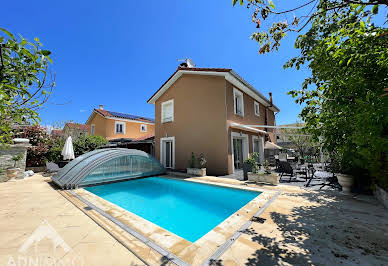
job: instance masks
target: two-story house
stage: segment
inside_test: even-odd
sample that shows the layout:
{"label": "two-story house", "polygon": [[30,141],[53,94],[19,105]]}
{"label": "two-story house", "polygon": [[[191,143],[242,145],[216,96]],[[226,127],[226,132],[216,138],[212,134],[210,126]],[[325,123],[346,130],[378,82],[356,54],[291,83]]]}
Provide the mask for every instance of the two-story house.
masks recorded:
{"label": "two-story house", "polygon": [[65,138],[71,136],[73,140],[79,139],[78,138],[82,135],[88,135],[89,133],[89,129],[88,125],[81,124],[79,123],[67,122],[64,127],[62,131],[62,136]]}
{"label": "two-story house", "polygon": [[188,167],[192,151],[195,155],[204,154],[207,161],[207,173],[213,175],[222,175],[234,173],[235,169],[240,169],[244,160],[253,152],[258,152],[262,161],[264,157],[264,142],[268,140],[277,143],[272,128],[259,127],[255,125],[269,125],[275,126],[275,113],[280,111],[272,102],[272,96],[269,100],[231,69],[207,68],[195,68],[179,67],[174,73],[155,93],[147,102],[155,105],[155,155],[165,167],[175,169],[184,169]]}
{"label": "two-story house", "polygon": [[117,112],[105,110],[101,104],[98,109],[94,109],[92,113],[89,117],[85,124],[89,126],[89,131],[91,135],[96,135],[104,137],[108,140],[123,139],[127,139],[134,140],[147,138],[152,137],[155,135],[154,119],[128,114]]}

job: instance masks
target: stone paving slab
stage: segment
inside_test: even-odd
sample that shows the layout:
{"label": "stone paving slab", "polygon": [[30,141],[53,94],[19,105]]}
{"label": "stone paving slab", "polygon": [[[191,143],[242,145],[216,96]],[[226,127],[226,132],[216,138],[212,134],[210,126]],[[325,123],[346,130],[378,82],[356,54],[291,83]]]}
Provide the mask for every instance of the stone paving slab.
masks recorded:
{"label": "stone paving slab", "polygon": [[[30,260],[38,265],[43,265],[42,262],[54,262],[68,264],[73,262],[77,265],[145,265],[142,261],[116,240],[60,194],[48,183],[49,179],[37,174],[27,179],[18,180],[0,183],[0,200],[1,204],[0,215],[0,265],[7,265],[13,262],[17,265],[30,265]],[[39,227],[47,222],[53,230],[66,244],[71,249],[66,251],[62,246],[56,247],[54,255],[53,241],[48,235],[47,227]],[[36,242],[31,244],[24,252],[19,250],[32,235]],[[33,234],[37,228],[41,228],[43,234]]]}
{"label": "stone paving slab", "polygon": [[[282,185],[276,186],[262,185],[230,179],[213,177],[192,178],[193,181],[206,182],[243,186],[270,191],[283,191],[278,197],[242,235],[215,261],[213,265],[388,265],[388,211],[372,197],[363,195],[346,196],[334,191],[314,191],[295,186]],[[66,251],[59,245],[54,256],[64,262],[74,262],[78,266],[82,261],[86,265],[143,265],[143,260],[152,265],[171,265],[171,262],[164,261],[159,254],[135,239],[103,217],[91,211],[81,211],[52,187],[48,184],[49,179],[38,175],[29,178],[0,184],[0,201],[3,205],[0,209],[0,265],[7,265],[13,259],[16,265],[28,265],[28,259],[36,259],[35,245],[33,244],[24,252],[18,252],[34,231],[45,221],[51,226],[72,250]],[[207,250],[206,242],[199,246],[193,245],[185,251],[181,250],[180,254],[195,265],[199,265],[210,252],[195,252],[201,249]],[[52,259],[53,243],[50,238],[43,238],[37,246],[40,261]],[[134,253],[124,247],[122,243],[126,244]],[[116,233],[114,237],[105,230]],[[120,213],[111,213],[120,218]],[[104,229],[96,224],[104,224]],[[142,258],[138,259],[134,254]]]}

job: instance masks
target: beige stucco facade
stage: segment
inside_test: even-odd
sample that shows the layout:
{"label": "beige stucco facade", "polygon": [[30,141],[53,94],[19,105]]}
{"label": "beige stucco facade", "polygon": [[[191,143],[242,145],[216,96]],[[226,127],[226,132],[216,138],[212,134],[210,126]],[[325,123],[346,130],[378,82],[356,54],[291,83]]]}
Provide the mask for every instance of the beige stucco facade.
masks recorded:
{"label": "beige stucco facade", "polygon": [[[239,134],[246,137],[248,143],[244,146],[245,152],[253,153],[253,137],[260,137],[264,141],[267,134],[233,128],[230,124],[235,123],[250,125],[265,125],[265,112],[267,112],[267,125],[275,125],[275,116],[273,112],[260,103],[260,116],[256,116],[254,110],[254,99],[243,92],[244,112],[244,117],[234,114],[234,103],[233,88],[237,88],[221,76],[190,74],[182,74],[155,102],[155,157],[161,161],[161,139],[174,137],[174,156],[174,169],[184,169],[188,167],[192,151],[198,157],[202,152],[207,160],[207,173],[213,175],[221,175],[230,174],[234,172],[232,139],[234,135]],[[161,123],[161,107],[162,103],[170,100],[174,100],[174,118],[172,122]]]}
{"label": "beige stucco facade", "polygon": [[[94,135],[102,136],[108,140],[123,138],[130,138],[135,139],[155,134],[155,125],[152,123],[136,121],[121,119],[106,118],[99,114],[94,113],[90,119],[85,123],[89,125],[89,129],[91,135],[92,125],[94,125]],[[125,129],[124,133],[116,133],[115,128],[115,123],[118,122],[125,123]],[[146,125],[148,131],[144,132],[141,132],[141,125]]]}

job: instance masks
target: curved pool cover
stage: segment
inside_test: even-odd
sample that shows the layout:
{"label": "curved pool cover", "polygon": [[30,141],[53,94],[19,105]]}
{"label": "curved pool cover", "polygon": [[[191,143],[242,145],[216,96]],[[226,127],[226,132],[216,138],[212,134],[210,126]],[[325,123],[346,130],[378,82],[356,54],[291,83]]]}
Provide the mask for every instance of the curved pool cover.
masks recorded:
{"label": "curved pool cover", "polygon": [[76,158],[61,169],[57,174],[52,177],[53,182],[62,188],[67,189],[71,189],[79,187],[111,182],[140,177],[164,174],[166,171],[162,165],[150,155],[140,150],[117,148],[110,148],[97,150],[84,154]]}

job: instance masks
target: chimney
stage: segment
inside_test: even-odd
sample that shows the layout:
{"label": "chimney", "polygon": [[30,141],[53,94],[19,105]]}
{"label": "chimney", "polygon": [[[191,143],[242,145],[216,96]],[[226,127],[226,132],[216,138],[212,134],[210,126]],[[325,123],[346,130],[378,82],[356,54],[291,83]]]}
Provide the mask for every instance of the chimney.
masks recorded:
{"label": "chimney", "polygon": [[270,105],[272,108],[273,105],[272,92],[269,92],[270,101]]}
{"label": "chimney", "polygon": [[99,106],[100,111],[101,110],[103,110],[103,106],[104,107],[101,103]]}

